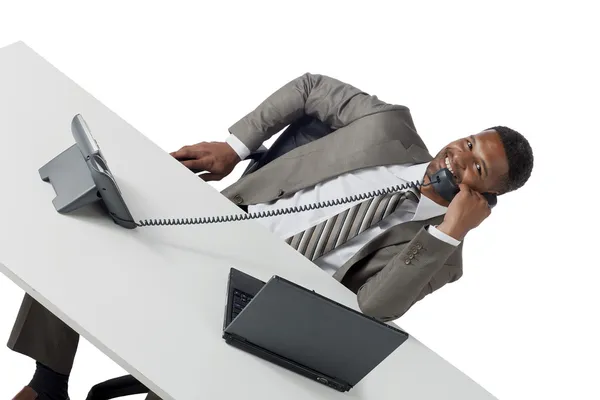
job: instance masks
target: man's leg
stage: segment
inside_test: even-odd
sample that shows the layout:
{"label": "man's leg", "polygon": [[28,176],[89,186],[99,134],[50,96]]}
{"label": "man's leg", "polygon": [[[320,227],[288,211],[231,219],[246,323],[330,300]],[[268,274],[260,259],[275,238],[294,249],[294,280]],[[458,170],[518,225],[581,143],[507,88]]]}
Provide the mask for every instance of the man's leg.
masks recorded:
{"label": "man's leg", "polygon": [[36,398],[31,396],[33,390],[34,394],[40,394],[39,399],[66,399],[68,379],[72,368],[79,341],[79,335],[63,322],[30,296],[25,294],[7,346],[14,351],[28,356],[36,361],[37,368],[31,383],[15,399],[23,399]]}

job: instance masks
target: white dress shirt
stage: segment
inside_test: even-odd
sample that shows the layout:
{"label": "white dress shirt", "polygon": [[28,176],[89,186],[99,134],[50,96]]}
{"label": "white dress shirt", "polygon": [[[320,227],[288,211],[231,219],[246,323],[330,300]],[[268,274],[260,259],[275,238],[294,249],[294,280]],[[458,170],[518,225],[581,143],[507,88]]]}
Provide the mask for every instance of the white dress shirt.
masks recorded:
{"label": "white dress shirt", "polygon": [[[373,167],[367,168],[343,174],[297,192],[290,196],[267,203],[248,206],[248,212],[252,213],[293,207],[353,196],[415,181],[422,182],[428,163]],[[332,274],[370,240],[393,226],[409,221],[425,220],[445,213],[447,208],[434,202],[426,196],[421,196],[418,204],[407,200],[393,213],[380,222],[314,261],[317,265]],[[256,219],[283,240],[319,223],[353,206],[362,200],[296,213]],[[234,135],[229,135],[227,142],[243,160],[251,153],[246,146]],[[460,242],[430,225],[428,232],[435,237],[457,247]]]}

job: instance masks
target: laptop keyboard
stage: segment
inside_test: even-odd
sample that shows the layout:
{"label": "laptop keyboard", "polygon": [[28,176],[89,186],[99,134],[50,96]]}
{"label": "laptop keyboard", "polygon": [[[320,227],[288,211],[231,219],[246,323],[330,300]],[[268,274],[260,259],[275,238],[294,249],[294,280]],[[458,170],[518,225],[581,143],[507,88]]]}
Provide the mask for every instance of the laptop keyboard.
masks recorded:
{"label": "laptop keyboard", "polygon": [[252,299],[254,296],[236,289],[234,291],[232,310],[232,320],[236,318]]}

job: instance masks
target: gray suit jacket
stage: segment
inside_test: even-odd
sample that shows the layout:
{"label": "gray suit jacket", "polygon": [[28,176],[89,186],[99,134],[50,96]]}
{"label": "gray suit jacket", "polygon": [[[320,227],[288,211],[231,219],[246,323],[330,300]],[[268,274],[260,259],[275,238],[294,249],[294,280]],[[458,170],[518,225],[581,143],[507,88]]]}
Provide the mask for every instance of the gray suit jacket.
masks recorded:
{"label": "gray suit jacket", "polygon": [[[257,150],[265,141],[288,125],[307,115],[316,118],[331,127],[332,132],[318,139],[295,148],[245,176],[221,192],[237,205],[248,205],[272,201],[341,174],[363,168],[396,164],[429,162],[432,158],[415,128],[408,107],[389,104],[352,86],[327,76],[307,73],[291,81],[272,94],[254,110],[230,127],[230,132],[243,142],[251,151]],[[397,319],[418,301],[448,283],[458,280],[462,275],[462,243],[456,248],[427,233],[426,226],[442,223],[442,216],[423,221],[415,221],[395,226],[367,243],[335,273],[334,278],[356,293],[360,309],[366,314],[384,321]]]}

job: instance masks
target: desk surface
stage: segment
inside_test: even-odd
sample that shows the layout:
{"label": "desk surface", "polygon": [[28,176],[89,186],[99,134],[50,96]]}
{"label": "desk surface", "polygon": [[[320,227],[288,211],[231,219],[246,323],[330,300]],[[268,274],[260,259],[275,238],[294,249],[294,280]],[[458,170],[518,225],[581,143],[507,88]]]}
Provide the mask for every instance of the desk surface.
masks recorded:
{"label": "desk surface", "polygon": [[[51,185],[40,180],[38,168],[74,143],[70,130],[71,118],[81,112],[101,147],[135,219],[220,215],[238,213],[238,208],[69,79],[24,44],[19,42],[0,50],[0,168],[4,192],[0,199],[0,270],[98,348],[165,399],[203,399],[228,397],[312,399],[358,398],[363,399],[493,399],[489,393],[412,337],[348,394],[342,394],[226,345],[221,337],[227,274],[232,265],[265,281],[275,273],[357,310],[355,295],[254,221],[213,225],[128,229],[117,226],[96,206],[68,215],[57,214],[51,202],[55,195]],[[236,369],[244,372],[231,378]]]}

